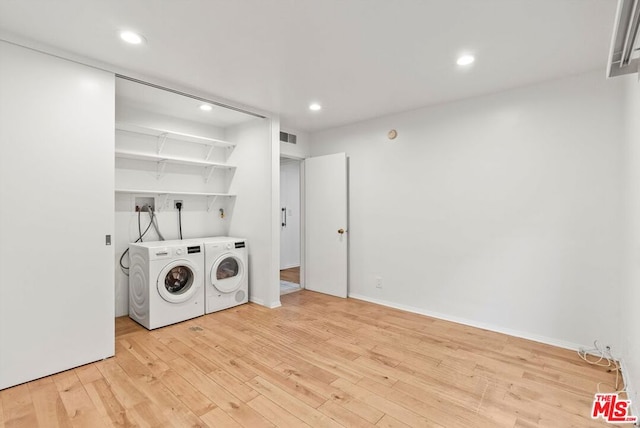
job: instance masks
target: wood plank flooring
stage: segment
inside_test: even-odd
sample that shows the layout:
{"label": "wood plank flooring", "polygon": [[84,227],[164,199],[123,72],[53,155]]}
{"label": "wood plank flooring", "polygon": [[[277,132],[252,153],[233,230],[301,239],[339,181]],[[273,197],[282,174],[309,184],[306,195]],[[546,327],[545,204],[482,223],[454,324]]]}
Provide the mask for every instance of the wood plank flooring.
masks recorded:
{"label": "wood plank flooring", "polygon": [[581,361],[574,352],[517,338],[400,311],[352,299],[341,299],[307,291],[282,296],[283,307],[269,310],[252,303],[149,332],[125,317],[116,320],[116,357],[0,391],[0,428],[25,427],[104,427],[121,426],[162,427],[496,427],[600,427],[612,425],[590,419],[591,404],[598,382],[613,383],[616,375]]}
{"label": "wood plank flooring", "polygon": [[292,282],[293,283],[300,284],[300,267],[295,267],[293,268],[292,268],[280,270],[280,279],[284,281]]}

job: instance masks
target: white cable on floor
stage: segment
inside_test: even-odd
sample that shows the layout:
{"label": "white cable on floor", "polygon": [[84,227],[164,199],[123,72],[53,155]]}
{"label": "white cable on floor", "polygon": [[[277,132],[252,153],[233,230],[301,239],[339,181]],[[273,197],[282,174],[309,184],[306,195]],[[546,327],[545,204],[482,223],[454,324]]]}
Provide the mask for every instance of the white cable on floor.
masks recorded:
{"label": "white cable on floor", "polygon": [[[577,352],[581,359],[590,364],[609,368],[609,372],[616,371],[616,377],[615,386],[614,388],[616,393],[626,392],[626,388],[619,389],[620,372],[621,368],[619,364],[613,357],[609,347],[602,349],[596,339],[594,342],[594,348],[588,349],[580,348]],[[600,385],[604,382],[599,382],[597,386],[598,393],[600,393]],[[589,356],[590,355],[598,359],[590,359]]]}

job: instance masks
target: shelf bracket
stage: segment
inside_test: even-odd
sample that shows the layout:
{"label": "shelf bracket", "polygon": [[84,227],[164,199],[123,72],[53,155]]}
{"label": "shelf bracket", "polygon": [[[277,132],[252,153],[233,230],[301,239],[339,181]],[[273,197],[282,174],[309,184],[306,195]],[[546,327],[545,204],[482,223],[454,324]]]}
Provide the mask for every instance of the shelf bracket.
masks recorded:
{"label": "shelf bracket", "polygon": [[160,155],[165,145],[168,134],[167,133],[163,133],[158,136],[157,150],[157,154]]}
{"label": "shelf bracket", "polygon": [[205,183],[208,183],[210,180],[212,176],[215,169],[214,165],[209,167],[205,167]]}
{"label": "shelf bracket", "polygon": [[208,152],[205,158],[206,161],[209,161],[213,152],[214,148],[214,147],[212,144],[209,148]]}
{"label": "shelf bracket", "polygon": [[208,199],[208,204],[207,211],[210,212],[218,197],[219,196],[209,196]]}
{"label": "shelf bracket", "polygon": [[225,147],[226,151],[225,157],[225,161],[226,163],[229,159],[229,155],[230,156],[232,152],[235,147],[236,146],[227,146]]}
{"label": "shelf bracket", "polygon": [[159,161],[157,164],[157,174],[156,178],[159,179],[161,178],[164,173],[166,166],[166,162],[164,161]]}

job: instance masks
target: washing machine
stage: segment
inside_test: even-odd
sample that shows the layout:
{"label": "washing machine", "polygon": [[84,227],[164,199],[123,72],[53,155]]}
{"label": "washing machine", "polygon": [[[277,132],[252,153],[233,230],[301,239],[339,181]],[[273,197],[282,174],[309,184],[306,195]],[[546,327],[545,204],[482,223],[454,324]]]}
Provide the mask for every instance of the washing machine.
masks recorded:
{"label": "washing machine", "polygon": [[129,317],[150,330],[204,315],[204,250],[202,241],[176,240],[138,243],[130,244],[129,248],[130,258],[129,281]]}
{"label": "washing machine", "polygon": [[248,252],[246,239],[228,237],[203,238],[205,257],[205,313],[211,313],[239,305],[248,302]]}

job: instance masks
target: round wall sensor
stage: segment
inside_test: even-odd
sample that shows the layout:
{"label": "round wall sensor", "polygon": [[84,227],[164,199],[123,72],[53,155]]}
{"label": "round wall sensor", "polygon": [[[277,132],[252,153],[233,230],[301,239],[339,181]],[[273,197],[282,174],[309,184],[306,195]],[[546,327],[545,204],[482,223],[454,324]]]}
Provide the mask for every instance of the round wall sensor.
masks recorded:
{"label": "round wall sensor", "polygon": [[389,131],[387,135],[390,140],[392,140],[396,138],[398,134],[396,130],[394,129],[393,129]]}

